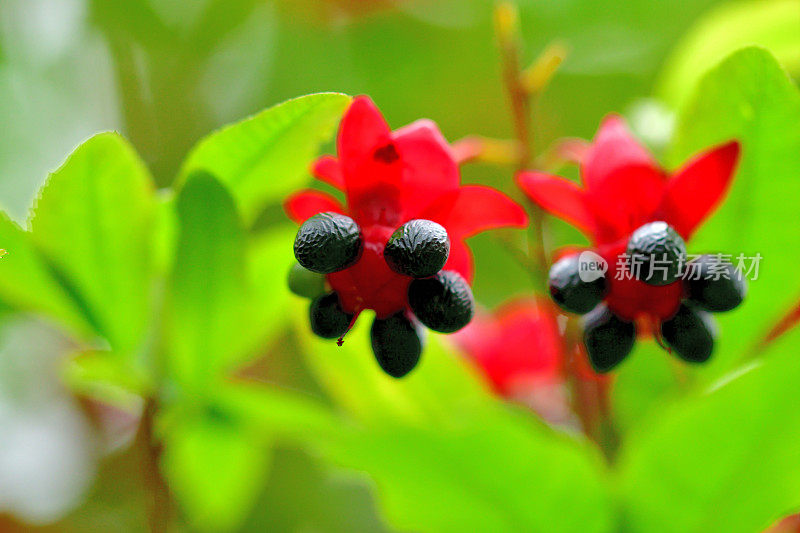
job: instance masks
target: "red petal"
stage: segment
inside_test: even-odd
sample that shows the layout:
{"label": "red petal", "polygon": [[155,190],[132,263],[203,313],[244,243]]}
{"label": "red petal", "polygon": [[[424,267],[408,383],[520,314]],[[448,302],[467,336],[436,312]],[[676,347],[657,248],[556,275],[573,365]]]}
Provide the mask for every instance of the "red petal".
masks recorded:
{"label": "red petal", "polygon": [[324,156],[317,159],[313,165],[311,171],[314,176],[321,181],[327,183],[340,190],[344,190],[345,184],[342,170],[338,160],[332,156]]}
{"label": "red petal", "polygon": [[630,167],[648,167],[652,169],[658,169],[658,165],[644,147],[631,135],[622,118],[617,115],[610,115],[603,120],[590,148],[585,154],[582,161],[581,171],[582,179],[588,191],[601,186],[609,177],[621,170]]}
{"label": "red petal", "polygon": [[586,193],[586,204],[592,213],[595,224],[594,240],[596,244],[605,244],[614,242],[623,237],[627,238],[631,232],[640,226],[652,220],[663,198],[665,183],[663,175],[659,169],[653,167],[629,166],[617,170],[604,178],[603,182],[594,189]]}
{"label": "red petal", "polygon": [[451,147],[439,129],[435,122],[429,119],[420,119],[399,129],[394,132],[393,137],[396,141],[402,138],[419,138],[429,140],[437,144],[447,152],[451,152]]}
{"label": "red petal", "polygon": [[594,230],[594,223],[592,214],[588,208],[585,196],[585,191],[569,180],[559,177],[536,172],[522,172],[517,177],[517,182],[529,198],[547,211],[561,218],[575,226],[588,235],[592,235]]}
{"label": "red petal", "polygon": [[300,223],[319,213],[332,211],[338,213],[344,213],[342,206],[336,199],[329,195],[318,191],[310,190],[305,190],[294,194],[287,199],[284,204],[284,208],[288,216],[295,222]]}
{"label": "red petal", "polygon": [[464,242],[458,239],[451,240],[451,248],[449,257],[443,269],[455,271],[459,273],[466,279],[468,283],[471,283],[474,275],[474,267],[471,252]]}
{"label": "red petal", "polygon": [[502,227],[525,227],[529,221],[523,208],[503,193],[486,186],[473,185],[461,187],[458,191],[458,196],[450,209],[436,212],[443,204],[438,204],[429,211],[431,218],[445,226],[452,239],[462,239],[490,229]]}
{"label": "red petal", "polygon": [[685,239],[689,238],[696,228],[718,205],[728,190],[740,153],[739,142],[733,141],[707,151],[692,159],[668,181],[666,192],[660,210],[665,217]]}
{"label": "red petal", "polygon": [[402,163],[392,140],[389,128],[374,103],[366,95],[355,98],[342,120],[338,140],[338,148],[339,162],[344,175],[349,209],[354,219],[362,225],[376,224],[395,225],[399,223],[402,215],[400,200],[400,190],[402,170]]}
{"label": "red petal", "polygon": [[518,393],[530,393],[531,389],[548,384],[560,383],[564,349],[555,315],[547,303],[534,300],[520,300],[504,304],[494,315],[478,314],[470,325],[454,335],[455,340],[490,380],[498,392],[508,396]]}
{"label": "red petal", "polygon": [[419,120],[395,132],[393,140],[402,162],[401,204],[404,210],[403,219],[415,218],[433,203],[447,195],[451,195],[457,190],[460,180],[459,170],[452,149],[434,123],[429,120]]}
{"label": "red petal", "polygon": [[388,143],[390,139],[390,128],[371,99],[365,96],[360,96],[355,98],[342,119],[337,140],[337,150],[343,170],[348,181],[365,160],[371,159],[375,149]]}

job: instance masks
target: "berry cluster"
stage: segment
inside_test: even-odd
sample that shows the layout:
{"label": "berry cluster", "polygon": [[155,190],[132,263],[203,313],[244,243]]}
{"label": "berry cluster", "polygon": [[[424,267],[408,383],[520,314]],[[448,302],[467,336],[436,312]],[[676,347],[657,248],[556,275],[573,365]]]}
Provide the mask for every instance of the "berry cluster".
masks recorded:
{"label": "berry cluster", "polygon": [[[714,346],[715,328],[709,312],[728,311],[738,306],[744,298],[746,286],[743,276],[731,263],[722,261],[719,256],[703,255],[683,265],[686,252],[685,240],[669,225],[661,220],[642,225],[633,232],[626,245],[626,262],[617,268],[628,269],[620,277],[631,276],[640,282],[655,287],[675,286],[681,291],[680,305],[671,315],[659,321],[657,334],[683,360],[691,362],[705,362],[710,356]],[[592,365],[600,372],[607,372],[621,362],[633,349],[637,328],[631,317],[621,316],[602,302],[608,295],[611,281],[603,275],[589,280],[581,271],[582,266],[577,255],[570,255],[556,262],[550,270],[549,288],[552,298],[562,309],[579,314],[587,314],[584,321],[584,342]]]}
{"label": "berry cluster", "polygon": [[[382,248],[382,257],[391,270],[408,279],[407,297],[412,316],[405,309],[386,317],[376,316],[371,329],[371,340],[374,353],[382,369],[393,377],[402,377],[415,367],[421,355],[422,343],[418,321],[434,331],[452,333],[467,325],[474,314],[474,300],[469,285],[458,272],[443,269],[450,253],[450,240],[444,226],[430,220],[414,219],[403,224],[383,243],[370,242],[371,251]],[[318,336],[329,339],[342,338],[352,325],[357,313],[346,310],[336,291],[326,289],[322,275],[343,271],[357,263],[361,257],[365,247],[364,237],[357,223],[351,217],[331,212],[323,212],[312,217],[300,226],[294,244],[294,252],[298,263],[290,273],[289,286],[297,294],[313,298],[309,312],[311,329]]]}
{"label": "berry cluster", "polygon": [[[687,276],[680,276],[681,257],[685,252],[685,244],[722,201],[734,176],[740,152],[739,142],[732,141],[704,150],[673,172],[666,171],[629,131],[622,117],[611,115],[602,122],[593,141],[575,149],[571,154],[580,168],[580,182],[540,172],[524,171],[517,176],[518,183],[529,198],[543,209],[575,226],[590,239],[593,254],[615,269],[603,279],[592,278],[592,283],[580,283],[578,258],[568,258],[554,265],[551,274],[551,288],[558,303],[565,309],[579,313],[590,313],[585,320],[585,343],[592,363],[598,371],[609,371],[631,351],[637,333],[643,336],[651,333],[658,339],[662,339],[681,357],[690,361],[701,361],[709,358],[713,345],[713,329],[705,312],[726,310],[738,304],[744,292],[744,282],[732,266],[715,264],[710,256],[687,265]],[[728,276],[695,276],[694,270],[727,270]],[[621,256],[630,264],[618,264]]]}
{"label": "berry cluster", "polygon": [[285,208],[289,217],[301,225],[294,247],[299,265],[293,269],[289,284],[297,293],[313,298],[310,314],[312,330],[325,338],[341,338],[363,310],[374,310],[376,318],[371,331],[373,350],[381,367],[395,378],[407,374],[418,362],[422,348],[420,323],[436,331],[450,333],[464,326],[472,318],[474,304],[469,284],[473,274],[473,261],[466,239],[483,231],[501,227],[525,227],[528,221],[524,210],[504,194],[487,186],[461,185],[459,169],[454,152],[433,121],[420,120],[392,132],[374,103],[367,96],[356,97],[341,120],[337,140],[337,156],[322,156],[310,169],[316,178],[337,190],[345,201],[318,190],[300,190],[286,199]]}

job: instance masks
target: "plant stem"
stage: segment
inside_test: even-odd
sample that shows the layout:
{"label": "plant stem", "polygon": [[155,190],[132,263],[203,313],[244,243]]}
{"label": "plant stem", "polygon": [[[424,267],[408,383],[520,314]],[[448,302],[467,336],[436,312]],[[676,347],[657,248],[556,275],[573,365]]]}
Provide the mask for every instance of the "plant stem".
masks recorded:
{"label": "plant stem", "polygon": [[[533,163],[534,143],[532,131],[532,105],[550,79],[566,53],[561,45],[550,46],[529,69],[523,72],[520,67],[520,37],[516,7],[513,3],[504,1],[497,4],[495,11],[495,30],[500,52],[503,80],[508,99],[518,149],[516,167],[517,172],[530,168]],[[619,442],[619,435],[613,419],[609,396],[609,385],[604,382],[581,379],[578,357],[583,357],[579,348],[581,340],[580,329],[575,318],[569,318],[564,336],[565,352],[565,377],[573,392],[573,409],[578,417],[585,435],[596,442],[603,451],[609,461],[613,461]],[[544,210],[530,201],[531,223],[529,238],[529,262],[536,271],[533,279],[546,280],[549,267],[547,229],[545,225]]]}
{"label": "plant stem", "polygon": [[[530,168],[534,148],[531,124],[531,94],[525,86],[520,61],[520,39],[516,6],[509,2],[501,2],[495,8],[495,29],[500,55],[503,80],[509,103],[512,121],[518,148],[516,167],[517,172]],[[533,238],[529,246],[543,277],[548,268],[548,262],[544,236],[543,209],[529,202],[531,217],[531,230]]]}
{"label": "plant stem", "polygon": [[171,512],[170,498],[168,486],[160,471],[159,463],[161,454],[161,446],[155,437],[154,424],[157,405],[154,399],[147,399],[144,406],[137,439],[140,445],[142,456],[142,465],[143,481],[148,507],[148,518],[151,533],[167,533],[169,525]]}
{"label": "plant stem", "polygon": [[610,398],[610,394],[611,388],[610,383],[598,381],[595,384],[597,390],[599,411],[599,445],[609,463],[613,463],[616,458],[620,443],[620,434],[614,419]]}

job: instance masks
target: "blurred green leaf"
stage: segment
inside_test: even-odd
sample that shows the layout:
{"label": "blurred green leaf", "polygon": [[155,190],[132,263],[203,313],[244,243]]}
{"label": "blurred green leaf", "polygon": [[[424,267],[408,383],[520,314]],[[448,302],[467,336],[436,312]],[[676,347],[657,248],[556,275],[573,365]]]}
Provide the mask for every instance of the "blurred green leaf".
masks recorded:
{"label": "blurred green leaf", "polygon": [[192,174],[175,201],[178,219],[178,235],[174,262],[169,284],[166,316],[168,369],[171,375],[194,393],[205,393],[205,386],[231,355],[231,346],[245,321],[246,266],[245,261],[245,234],[232,197],[225,188],[211,175],[203,171]]}
{"label": "blurred green leaf", "polygon": [[342,465],[368,473],[376,483],[381,505],[389,521],[400,530],[441,532],[484,531],[598,532],[611,530],[610,507],[597,466],[583,454],[586,450],[535,425],[525,413],[499,412],[467,418],[460,426],[447,428],[395,426],[357,432],[342,443],[331,442],[331,457]]}
{"label": "blurred green leaf", "polygon": [[198,416],[186,416],[172,419],[173,423],[165,433],[162,464],[172,492],[182,507],[194,529],[202,531],[228,531],[236,528],[245,518],[263,486],[269,459],[269,441],[251,433],[233,421],[215,411],[210,411]]}
{"label": "blurred green leaf", "polygon": [[[611,391],[615,422],[619,428],[626,432],[636,428],[667,400],[679,392],[680,384],[671,370],[670,364],[679,365],[684,372],[692,372],[688,367],[673,354],[669,354],[654,341],[641,339],[636,344],[634,351],[618,368]],[[669,359],[674,358],[674,362]]]}
{"label": "blurred green leaf", "polygon": [[161,189],[159,195],[156,210],[155,234],[153,248],[155,270],[160,275],[167,275],[172,269],[177,239],[177,229],[178,225],[176,209],[174,204],[175,195],[172,189]]}
{"label": "blurred green leaf", "polygon": [[152,275],[152,228],[155,204],[154,188],[147,170],[130,145],[116,133],[103,133],[93,137],[80,146],[57,171],[51,175],[43,188],[30,220],[33,239],[61,275],[61,280],[89,314],[89,318],[116,351],[124,353],[135,349],[140,342],[148,324]]}
{"label": "blurred green leaf", "polygon": [[295,321],[304,353],[312,372],[338,403],[357,419],[371,425],[393,425],[399,422],[412,425],[423,425],[447,420],[456,411],[467,413],[485,406],[492,401],[490,394],[467,365],[457,364],[450,355],[445,353],[440,343],[429,338],[419,366],[412,373],[400,380],[389,377],[379,367],[371,351],[368,330],[374,314],[364,313],[360,316],[354,329],[347,333],[342,348],[334,342],[319,339],[311,334],[308,323],[307,300],[295,307]]}
{"label": "blurred green leaf", "polygon": [[287,532],[352,533],[383,533],[392,531],[378,514],[368,480],[350,475],[345,475],[316,454],[292,447],[282,446],[275,450],[265,491],[242,529],[242,533],[267,531]]}
{"label": "blurred green leaf", "polygon": [[241,338],[235,344],[238,349],[237,359],[241,360],[260,346],[266,345],[272,338],[282,331],[290,317],[285,311],[291,296],[287,283],[287,274],[294,261],[293,244],[297,228],[286,225],[273,228],[253,238],[249,243],[247,263],[248,281],[248,325],[240,331]]}
{"label": "blurred green leaf", "polygon": [[308,167],[321,143],[329,139],[339,119],[350,101],[350,96],[337,93],[321,93],[296,98],[275,106],[241,122],[224,128],[201,140],[192,151],[183,166],[180,182],[195,170],[209,170],[229,187],[242,211],[245,220],[250,224],[268,202],[278,200],[303,183],[308,173]]}
{"label": "blurred green leaf", "polygon": [[267,435],[297,440],[322,439],[337,435],[343,431],[342,420],[323,404],[304,393],[283,389],[274,385],[260,384],[252,382],[239,381],[223,383],[217,390],[214,401],[217,408],[235,418],[255,431]]}
{"label": "blurred green leaf", "polygon": [[[172,272],[168,316],[175,327],[170,330],[169,350],[171,371],[184,383],[197,386],[226,370],[242,364],[268,346],[272,338],[280,332],[288,317],[282,310],[291,297],[286,284],[286,274],[294,260],[291,246],[295,230],[288,225],[275,227],[248,240],[237,213],[234,201],[223,185],[208,173],[200,171],[191,177],[171,206],[176,214],[162,216],[164,234],[161,245],[166,249],[173,247],[167,241],[177,240]],[[165,235],[177,232],[178,237]]]}
{"label": "blurred green leaf", "polygon": [[0,298],[14,310],[41,312],[48,316],[57,320],[75,334],[86,336],[92,331],[92,327],[76,303],[59,283],[49,264],[40,254],[33,244],[30,234],[19,227],[4,214],[0,212],[0,244],[7,252],[0,260]]}
{"label": "blurred green leaf", "polygon": [[200,530],[215,531],[233,529],[248,515],[255,500],[262,491],[272,444],[276,440],[305,443],[338,438],[347,426],[325,406],[304,394],[268,385],[244,381],[221,381],[209,391],[209,397],[200,402],[193,396],[171,405],[163,413],[158,425],[165,436],[164,468],[179,500],[194,526]]}
{"label": "blurred green leaf", "polygon": [[142,398],[152,389],[152,385],[146,376],[138,375],[135,370],[121,363],[120,359],[106,352],[86,352],[75,355],[67,360],[62,371],[62,377],[67,386],[73,391],[81,395],[86,396],[123,409],[130,409],[138,406]]}
{"label": "blurred green leaf", "polygon": [[715,316],[722,326],[716,355],[710,365],[710,376],[718,376],[721,370],[730,369],[732,360],[744,350],[752,347],[756,336],[765,332],[800,294],[800,279],[797,275],[797,261],[789,251],[800,249],[800,233],[795,229],[800,204],[800,93],[771,55],[763,49],[747,48],[733,54],[705,76],[679,119],[670,160],[676,165],[703,148],[735,138],[741,141],[743,150],[739,168],[727,198],[708,222],[702,226],[690,245],[691,252],[718,252],[749,256],[762,255],[758,279],[750,281],[750,291],[740,309]]}
{"label": "blurred green leaf", "polygon": [[800,436],[800,412],[797,408],[797,385],[800,380],[800,370],[795,351],[780,343],[770,356],[761,361],[742,367],[705,390],[673,404],[662,417],[651,418],[651,423],[629,441],[620,459],[621,493],[627,532],[729,533],[761,531],[778,519],[800,508],[800,457],[797,446]]}
{"label": "blurred green leaf", "polygon": [[660,80],[657,94],[672,106],[679,108],[691,94],[698,81],[708,70],[735,50],[744,46],[757,45],[769,49],[783,66],[793,72],[800,72],[800,0],[751,0],[747,1],[723,4],[701,19],[681,42],[668,60]]}
{"label": "blurred green leaf", "polygon": [[[525,411],[507,406],[491,396],[480,381],[455,354],[446,350],[439,338],[430,338],[418,368],[400,381],[382,374],[371,353],[368,340],[369,317],[361,316],[355,328],[349,332],[343,346],[313,338],[304,330],[301,334],[310,366],[338,403],[359,421],[361,429],[345,433],[342,439],[319,440],[315,443],[334,463],[369,474],[377,483],[379,499],[391,524],[405,531],[610,531],[612,518],[608,497],[603,486],[603,466],[594,447],[555,432]],[[565,501],[577,503],[565,514]]]}

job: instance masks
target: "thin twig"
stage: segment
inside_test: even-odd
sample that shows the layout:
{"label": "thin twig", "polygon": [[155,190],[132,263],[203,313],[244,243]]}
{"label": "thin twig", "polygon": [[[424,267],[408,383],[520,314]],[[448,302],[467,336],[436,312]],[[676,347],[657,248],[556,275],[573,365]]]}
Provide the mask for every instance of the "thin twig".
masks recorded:
{"label": "thin twig", "polygon": [[171,512],[170,496],[168,486],[161,473],[160,466],[161,446],[155,436],[154,426],[157,404],[153,399],[149,399],[145,402],[137,438],[142,452],[142,470],[145,495],[148,500],[148,520],[151,533],[167,533],[169,525]]}
{"label": "thin twig", "polygon": [[[503,80],[510,107],[512,121],[519,152],[516,167],[517,172],[528,169],[532,161],[533,147],[533,138],[531,124],[531,94],[526,88],[520,66],[520,39],[516,6],[509,2],[499,2],[495,10],[495,29],[500,55]],[[535,258],[543,278],[548,266],[547,253],[544,246],[543,229],[543,221],[544,213],[540,207],[531,203],[530,208],[533,239],[529,244],[529,248]]]}

